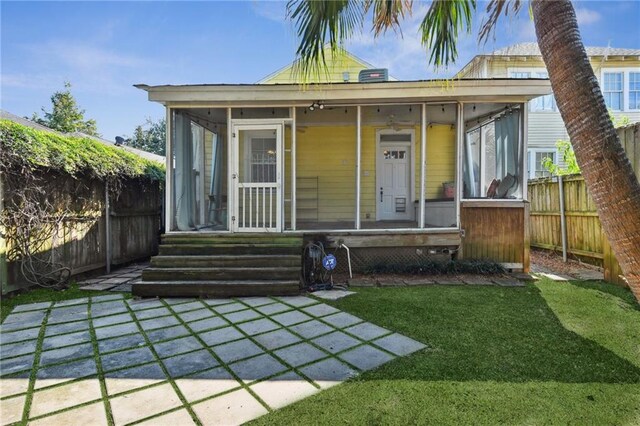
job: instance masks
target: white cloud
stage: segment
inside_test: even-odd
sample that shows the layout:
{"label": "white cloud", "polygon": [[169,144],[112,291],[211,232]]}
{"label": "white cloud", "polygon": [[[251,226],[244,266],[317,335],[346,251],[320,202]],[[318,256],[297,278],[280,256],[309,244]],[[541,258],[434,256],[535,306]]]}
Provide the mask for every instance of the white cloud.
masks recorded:
{"label": "white cloud", "polygon": [[278,22],[284,23],[286,16],[286,1],[269,1],[261,0],[263,1],[254,0],[251,4],[252,10],[258,15],[265,18],[273,21]]}
{"label": "white cloud", "polygon": [[596,11],[590,9],[584,8],[575,8],[577,20],[579,25],[584,25],[584,26],[592,24],[597,22],[601,19],[601,15]]}
{"label": "white cloud", "polygon": [[130,88],[132,76],[146,74],[163,66],[141,56],[102,47],[98,44],[85,41],[63,40],[52,40],[45,43],[22,45],[24,60],[19,73],[11,69],[2,75],[2,86],[29,89],[56,89],[62,87],[64,81],[70,81],[77,90],[106,94],[122,93]]}

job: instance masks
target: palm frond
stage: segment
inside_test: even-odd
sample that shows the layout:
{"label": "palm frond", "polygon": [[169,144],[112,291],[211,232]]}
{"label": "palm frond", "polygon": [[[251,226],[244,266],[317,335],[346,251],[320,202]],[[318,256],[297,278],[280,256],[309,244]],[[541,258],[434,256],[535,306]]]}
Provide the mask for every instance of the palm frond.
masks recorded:
{"label": "palm frond", "polygon": [[402,33],[400,26],[400,19],[404,18],[405,13],[411,14],[413,0],[367,0],[365,4],[365,15],[369,10],[372,5],[373,7],[373,30],[376,37],[390,28]]}
{"label": "palm frond", "polygon": [[486,9],[487,15],[483,20],[478,37],[478,41],[481,43],[486,43],[491,35],[495,35],[495,30],[498,19],[502,16],[517,15],[522,7],[522,0],[491,0],[487,5]]}
{"label": "palm frond", "polygon": [[476,8],[476,0],[433,0],[420,26],[420,30],[422,35],[422,43],[430,52],[429,62],[436,66],[448,65],[456,60],[458,54],[456,43],[458,38],[459,32],[464,29],[467,33],[471,32],[472,18]]}
{"label": "palm frond", "polygon": [[341,53],[344,41],[351,37],[356,29],[361,28],[364,16],[364,2],[356,0],[341,0],[325,1],[303,0],[290,0],[287,5],[287,18],[294,22],[298,38],[300,42],[296,52],[297,59],[294,65],[294,74],[299,74],[303,81],[308,81],[311,76],[320,76],[322,72],[328,73],[324,47],[328,44],[331,48],[331,53],[335,56]]}

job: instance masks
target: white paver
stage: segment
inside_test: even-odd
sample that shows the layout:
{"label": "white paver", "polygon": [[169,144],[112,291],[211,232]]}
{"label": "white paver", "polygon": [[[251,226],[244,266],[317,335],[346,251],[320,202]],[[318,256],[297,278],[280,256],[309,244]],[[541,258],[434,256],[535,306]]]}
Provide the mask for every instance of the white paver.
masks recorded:
{"label": "white paver", "polygon": [[39,416],[66,408],[80,405],[93,400],[101,399],[100,385],[98,379],[90,379],[88,380],[83,380],[35,392],[33,396],[30,413],[30,418]]}
{"label": "white paver", "polygon": [[219,367],[190,376],[178,379],[175,382],[186,399],[190,402],[207,398],[230,390],[235,388],[240,387],[240,383],[223,367]]}
{"label": "white paver", "polygon": [[186,409],[181,409],[176,411],[166,414],[138,423],[138,425],[157,426],[190,426],[195,424],[189,413]]}
{"label": "white paver", "polygon": [[246,389],[241,389],[197,404],[192,405],[192,408],[204,426],[225,425],[239,425],[268,413],[267,409],[254,398]]}
{"label": "white paver", "polygon": [[120,396],[110,399],[111,409],[115,425],[123,425],[152,416],[182,405],[181,401],[170,384],[167,383]]}
{"label": "white paver", "polygon": [[22,419],[24,404],[26,399],[25,395],[2,400],[0,400],[0,413],[2,413],[0,420],[2,423],[2,425],[7,425],[18,421]]}
{"label": "white paver", "polygon": [[104,426],[108,425],[104,403],[102,400],[98,402],[50,416],[35,420],[30,421],[29,424],[36,426],[40,425],[45,426],[58,426],[81,425]]}
{"label": "white paver", "polygon": [[283,375],[250,386],[251,390],[255,392],[266,404],[273,409],[278,409],[321,391],[292,371]]}

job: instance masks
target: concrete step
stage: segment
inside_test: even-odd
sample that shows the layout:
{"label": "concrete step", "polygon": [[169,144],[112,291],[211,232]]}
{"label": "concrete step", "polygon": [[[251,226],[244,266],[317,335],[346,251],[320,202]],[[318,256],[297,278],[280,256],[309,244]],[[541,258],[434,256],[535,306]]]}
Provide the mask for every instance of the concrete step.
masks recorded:
{"label": "concrete step", "polygon": [[159,268],[178,268],[201,267],[294,267],[301,268],[301,255],[273,255],[265,254],[263,255],[210,255],[201,256],[195,255],[173,256],[158,256],[151,258],[151,266]]}
{"label": "concrete step", "polygon": [[281,245],[277,244],[224,244],[220,245],[204,244],[162,244],[159,248],[159,255],[164,256],[199,255],[259,255],[263,254],[268,255],[302,255],[302,245],[298,245],[294,246],[286,244]]}
{"label": "concrete step", "polygon": [[201,268],[159,268],[151,267],[142,271],[142,281],[199,281],[222,280],[236,281],[241,280],[294,280],[299,279],[301,271],[301,267],[247,267]]}
{"label": "concrete step", "polygon": [[295,295],[300,293],[299,280],[241,280],[237,281],[215,280],[208,281],[162,281],[144,282],[133,284],[132,289],[133,296],[150,297],[201,297],[205,298],[253,296],[278,296]]}

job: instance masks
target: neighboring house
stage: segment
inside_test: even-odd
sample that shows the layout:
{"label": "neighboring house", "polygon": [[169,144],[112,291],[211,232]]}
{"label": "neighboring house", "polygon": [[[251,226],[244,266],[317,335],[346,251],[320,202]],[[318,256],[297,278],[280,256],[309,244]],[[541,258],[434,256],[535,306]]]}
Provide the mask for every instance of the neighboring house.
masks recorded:
{"label": "neighboring house", "polygon": [[[149,99],[166,107],[167,147],[166,231],[159,255],[132,290],[138,295],[229,295],[287,294],[298,291],[304,245],[310,240],[321,240],[346,264],[341,244],[349,247],[355,271],[375,264],[425,261],[430,256],[487,259],[504,264],[509,269],[529,270],[528,217],[525,164],[527,102],[551,92],[548,79],[524,79],[464,80],[451,85],[445,80],[357,82],[356,71],[367,64],[350,62],[346,69],[331,64],[336,79],[348,71],[349,82],[311,83],[304,86],[290,82],[290,66],[261,81],[281,84],[135,85],[148,93]],[[483,131],[482,143],[473,138]]]}
{"label": "neighboring house", "polygon": [[[599,81],[607,106],[616,117],[628,117],[631,122],[640,122],[640,49],[627,49],[607,47],[587,47],[586,50],[595,73]],[[456,78],[549,78],[538,47],[536,43],[522,43],[500,49],[486,55],[477,55],[456,74]],[[542,165],[542,160],[546,157],[553,158],[555,163],[563,164],[555,145],[558,140],[568,140],[567,133],[552,94],[532,100],[529,105],[528,140],[528,163],[529,177],[534,178],[549,175]]]}
{"label": "neighboring house", "polygon": [[[98,137],[93,136],[80,132],[67,133],[67,134],[60,132],[25,118],[16,115],[4,110],[0,110],[0,118],[12,121],[36,130],[52,132],[62,135],[73,136],[84,138],[90,138],[103,144],[111,146],[115,146],[114,142]],[[134,148],[120,145],[119,148],[120,148],[138,156],[142,158],[164,164],[166,162],[165,157]]]}

